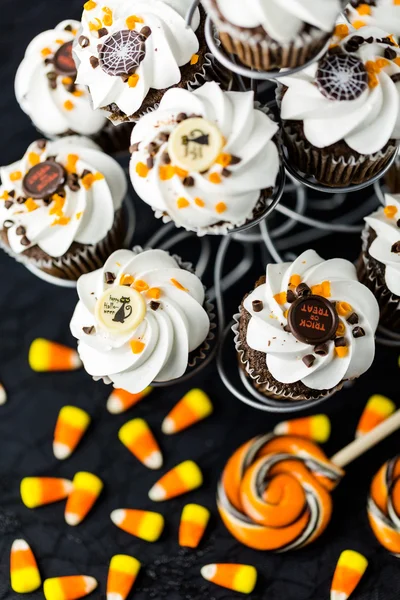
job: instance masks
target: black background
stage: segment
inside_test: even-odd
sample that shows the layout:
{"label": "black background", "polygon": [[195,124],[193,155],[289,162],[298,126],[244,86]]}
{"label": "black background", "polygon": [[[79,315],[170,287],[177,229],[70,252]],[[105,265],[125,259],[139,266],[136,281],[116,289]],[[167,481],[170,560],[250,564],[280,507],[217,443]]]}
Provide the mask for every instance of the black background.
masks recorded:
{"label": "black background", "polygon": [[[101,584],[92,597],[104,598],[108,563],[114,553],[131,553],[144,564],[131,597],[139,599],[193,600],[200,598],[230,599],[241,596],[206,583],[200,576],[200,566],[213,562],[244,562],[258,567],[259,579],[251,600],[323,600],[328,597],[334,567],[341,551],[350,548],[360,551],[370,560],[368,571],[354,596],[355,600],[394,600],[400,593],[400,563],[377,544],[368,525],[365,508],[370,480],[381,464],[399,451],[399,433],[394,435],[348,467],[346,477],[334,494],[334,515],[327,532],[314,545],[294,553],[274,555],[255,552],[240,546],[225,530],[219,519],[215,504],[216,483],[224,463],[237,446],[256,434],[268,431],[281,419],[244,406],[224,388],[213,365],[187,383],[159,389],[129,412],[119,416],[110,416],[104,407],[110,390],[101,383],[94,383],[84,371],[65,374],[35,374],[29,368],[27,358],[30,342],[39,336],[74,345],[68,325],[76,300],[76,292],[52,286],[37,279],[23,267],[0,253],[0,379],[8,390],[9,402],[0,409],[0,600],[18,598],[9,585],[9,551],[12,541],[20,536],[28,540],[36,554],[43,578],[81,573],[95,576]],[[29,143],[37,137],[34,129],[15,101],[13,89],[14,74],[28,43],[34,36],[65,18],[80,18],[81,1],[60,1],[0,0],[0,164],[7,164],[21,157]],[[179,499],[155,505],[147,498],[147,492],[160,475],[141,466],[118,441],[117,432],[121,425],[135,415],[147,419],[159,441],[165,457],[164,471],[185,459],[195,459],[204,471],[205,483],[201,489]],[[21,477],[32,475],[72,477],[77,470],[90,470],[106,482],[103,495],[84,523],[76,528],[69,527],[63,520],[64,503],[31,511],[23,506],[18,492]],[[374,367],[353,386],[339,393],[320,408],[332,418],[333,434],[325,450],[329,456],[351,441],[363,406],[372,393],[382,393],[398,401],[398,351],[378,346]],[[163,436],[160,431],[161,420],[188,388],[202,387],[214,401],[215,412],[208,420],[176,436]],[[93,418],[92,426],[73,456],[65,462],[57,462],[52,453],[52,436],[59,409],[66,404],[75,404],[87,410]],[[150,544],[133,538],[117,529],[108,518],[111,510],[122,507],[160,510],[166,517],[166,530],[158,543]],[[213,518],[198,551],[180,549],[176,540],[181,510],[190,500],[211,508]],[[336,235],[313,244],[324,257],[343,256],[355,261],[360,247],[358,235]],[[241,299],[264,269],[261,251],[256,247],[254,268],[226,294],[226,314],[232,315]],[[143,244],[160,224],[153,219],[151,211],[137,200],[138,226],[134,242]],[[194,238],[179,245],[176,250],[183,258],[195,260],[199,244]],[[230,338],[225,348],[225,359],[232,378],[238,377]],[[228,256],[233,265],[240,257],[241,245],[233,243]],[[338,214],[353,210],[360,200],[350,196]],[[205,285],[212,286],[212,273],[210,268],[205,275]],[[31,599],[42,598],[42,591],[25,596]],[[323,219],[331,219],[331,213],[313,213]],[[297,245],[290,250],[298,253],[306,248]],[[213,239],[214,252],[218,241]]]}

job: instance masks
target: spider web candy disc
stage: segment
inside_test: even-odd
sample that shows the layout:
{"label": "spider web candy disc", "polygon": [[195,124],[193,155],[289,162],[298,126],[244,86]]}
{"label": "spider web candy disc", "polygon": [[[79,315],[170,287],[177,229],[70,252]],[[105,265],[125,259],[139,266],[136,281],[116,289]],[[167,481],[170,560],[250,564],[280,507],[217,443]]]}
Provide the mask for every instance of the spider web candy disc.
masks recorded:
{"label": "spider web candy disc", "polygon": [[108,37],[102,46],[99,53],[99,59],[101,67],[108,75],[114,76],[129,75],[135,72],[145,57],[145,47],[146,37],[140,33],[134,30],[122,30]]}
{"label": "spider web candy disc", "polygon": [[332,100],[347,101],[356,99],[364,92],[368,85],[368,75],[365,67],[361,60],[354,55],[342,54],[338,54],[325,57],[320,63],[316,78],[316,83],[318,88],[324,96]]}

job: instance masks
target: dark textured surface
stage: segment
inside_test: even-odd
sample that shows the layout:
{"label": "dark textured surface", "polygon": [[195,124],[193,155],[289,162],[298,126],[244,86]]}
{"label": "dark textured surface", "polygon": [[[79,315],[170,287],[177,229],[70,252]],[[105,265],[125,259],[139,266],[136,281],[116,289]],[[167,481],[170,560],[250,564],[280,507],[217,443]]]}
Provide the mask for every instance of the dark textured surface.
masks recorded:
{"label": "dark textured surface", "polygon": [[[364,553],[371,562],[367,573],[353,600],[398,600],[400,592],[400,563],[377,544],[368,526],[365,507],[370,480],[380,464],[399,451],[399,433],[393,436],[348,468],[346,477],[334,495],[335,507],[333,519],[326,533],[316,544],[298,552],[279,556],[255,552],[240,546],[225,530],[218,517],[215,505],[216,482],[224,463],[237,446],[255,434],[269,430],[279,419],[247,408],[227,392],[211,366],[187,384],[157,390],[134,409],[122,416],[110,416],[104,407],[110,390],[100,383],[96,384],[83,371],[66,374],[34,374],[27,364],[28,347],[34,338],[41,336],[74,345],[67,325],[76,301],[76,291],[57,288],[40,281],[1,252],[0,257],[0,379],[8,390],[9,402],[0,409],[0,600],[15,600],[19,597],[9,587],[9,547],[16,537],[26,537],[36,554],[43,578],[79,573],[95,576],[101,585],[92,597],[104,598],[108,562],[113,554],[122,551],[136,556],[144,565],[131,598],[143,599],[191,600],[204,599],[230,600],[241,596],[205,583],[199,574],[200,566],[210,562],[242,562],[256,565],[259,571],[259,582],[250,600],[327,600],[335,562],[343,549],[353,548]],[[35,132],[13,99],[13,75],[26,45],[33,35],[67,17],[78,17],[80,1],[40,2],[1,0],[1,65],[0,128],[2,136],[0,163],[7,163],[20,157],[29,141],[35,139]],[[117,432],[121,425],[134,416],[146,417],[155,432],[165,456],[165,470],[188,458],[198,461],[204,471],[205,485],[199,491],[168,503],[153,505],[147,497],[147,491],[159,476],[139,464],[118,441]],[[18,483],[26,475],[48,475],[72,477],[76,470],[90,469],[105,481],[105,492],[85,522],[74,529],[63,522],[64,503],[30,511],[21,504]],[[372,369],[352,387],[339,393],[322,408],[333,421],[333,435],[326,449],[329,456],[351,440],[363,405],[372,393],[382,393],[398,400],[398,352],[378,347],[376,361]],[[215,414],[203,423],[174,437],[163,436],[160,432],[161,420],[184,392],[198,385],[209,393],[215,405]],[[66,404],[75,404],[88,410],[94,419],[92,425],[75,454],[66,462],[59,462],[53,457],[51,445],[54,426],[60,408]],[[165,515],[167,524],[161,540],[153,545],[135,539],[117,529],[108,518],[111,510],[121,507],[158,509]],[[213,517],[199,551],[180,550],[177,543],[177,532],[181,508],[190,500],[210,507]],[[326,257],[341,255],[355,261],[361,244],[356,236],[333,236],[315,247]],[[227,314],[233,314],[244,295],[262,273],[261,252],[256,250],[256,267],[227,294]],[[143,243],[157,227],[150,210],[137,203],[140,214],[136,243]],[[195,258],[198,246],[195,241],[178,246],[177,250],[186,260]],[[230,361],[232,378],[237,378],[236,363],[230,343],[226,345],[226,360]],[[347,212],[353,210],[354,198],[349,198],[341,210]],[[42,598],[42,591],[25,596],[30,600]],[[230,253],[232,263],[237,260],[235,244]],[[211,286],[211,276],[208,271],[205,280]]]}

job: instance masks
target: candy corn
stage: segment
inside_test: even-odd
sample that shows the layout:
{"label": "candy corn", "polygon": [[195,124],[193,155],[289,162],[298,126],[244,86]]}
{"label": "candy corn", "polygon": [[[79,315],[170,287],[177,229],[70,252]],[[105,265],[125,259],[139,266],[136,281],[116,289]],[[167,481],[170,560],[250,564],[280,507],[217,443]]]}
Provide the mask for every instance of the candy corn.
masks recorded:
{"label": "candy corn", "polygon": [[64,406],[60,411],[56,425],[53,444],[53,450],[55,457],[61,460],[68,458],[76,448],[88,427],[90,423],[90,416],[83,410],[77,407],[71,406]]}
{"label": "candy corn", "polygon": [[277,435],[294,435],[303,437],[321,443],[325,443],[329,438],[331,430],[331,426],[329,418],[326,415],[321,414],[287,421],[280,423],[275,427],[274,432]]}
{"label": "candy corn", "polygon": [[65,520],[70,526],[75,526],[82,522],[89,512],[98,498],[103,488],[103,483],[96,475],[86,472],[77,472],[73,480],[73,489],[68,498],[65,510]]}
{"label": "candy corn", "polygon": [[7,399],[7,394],[5,389],[3,385],[0,382],[0,405],[2,405],[6,403]]}
{"label": "candy corn", "polygon": [[98,585],[97,581],[92,577],[81,575],[76,576],[72,576],[52,578],[44,581],[44,589],[43,589],[46,600],[76,600],[86,596],[92,592]]}
{"label": "candy corn", "polygon": [[10,572],[11,586],[14,592],[22,594],[33,592],[39,588],[41,584],[41,579],[35,558],[32,551],[26,541],[21,539],[17,539],[12,543],[10,558]]}
{"label": "candy corn", "polygon": [[160,514],[154,512],[130,509],[117,509],[111,513],[110,518],[117,527],[130,534],[149,542],[154,542],[158,540],[162,533],[164,526],[164,517]]}
{"label": "candy corn", "polygon": [[351,550],[346,550],[341,553],[334,574],[331,589],[330,600],[347,600],[359,583],[367,568],[368,562],[366,558],[358,552]]}
{"label": "candy corn", "polygon": [[123,425],[119,431],[119,439],[137,459],[150,469],[160,469],[163,463],[163,458],[160,449],[146,421],[138,418],[130,421]]}
{"label": "candy corn", "polygon": [[136,558],[126,555],[115,555],[111,560],[108,574],[107,585],[107,600],[126,600],[140,570],[141,564]]}
{"label": "candy corn", "polygon": [[131,407],[135,405],[152,392],[153,388],[149,386],[141,392],[136,394],[132,394],[122,389],[114,389],[108,399],[107,404],[107,408],[110,413],[114,414],[118,414],[122,413],[126,411]]}
{"label": "candy corn", "polygon": [[78,354],[76,351],[63,345],[45,339],[39,338],[32,342],[29,352],[29,364],[32,370],[37,372],[60,371],[72,371],[81,368],[82,364]]}
{"label": "candy corn", "polygon": [[210,511],[206,508],[200,505],[194,504],[189,504],[184,507],[181,518],[179,530],[179,545],[185,547],[196,548],[199,544],[202,538],[208,523],[210,516]]}
{"label": "candy corn", "polygon": [[362,414],[356,430],[356,438],[364,435],[373,429],[378,425],[385,420],[396,410],[396,406],[393,401],[382,395],[374,395],[369,398]]}
{"label": "candy corn", "polygon": [[236,564],[210,564],[205,566],[201,570],[201,574],[206,580],[233,591],[249,594],[253,591],[257,580],[257,571],[253,566]]}
{"label": "candy corn", "polygon": [[213,406],[208,396],[201,389],[193,389],[186,394],[175,406],[163,421],[162,426],[162,432],[165,434],[173,434],[181,431],[204,419],[213,412]]}
{"label": "candy corn", "polygon": [[189,460],[178,465],[170,471],[165,474],[149,491],[149,498],[154,501],[164,501],[189,492],[201,486],[203,482],[202,473],[197,464]]}
{"label": "candy corn", "polygon": [[21,481],[20,490],[22,500],[26,507],[33,508],[59,501],[64,499],[72,492],[72,482],[65,479],[45,477],[26,477]]}

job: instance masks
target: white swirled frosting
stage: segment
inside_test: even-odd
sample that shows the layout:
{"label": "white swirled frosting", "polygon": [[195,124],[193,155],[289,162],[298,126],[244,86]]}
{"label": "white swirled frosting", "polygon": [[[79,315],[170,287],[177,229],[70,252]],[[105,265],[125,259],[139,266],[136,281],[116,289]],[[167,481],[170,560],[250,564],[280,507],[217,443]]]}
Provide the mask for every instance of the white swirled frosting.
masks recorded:
{"label": "white swirled frosting", "polygon": [[[0,228],[7,228],[8,242],[13,252],[19,254],[32,246],[37,246],[53,258],[63,256],[74,242],[85,244],[95,244],[102,240],[113,226],[116,210],[120,208],[127,189],[126,178],[122,169],[115,160],[103,153],[98,146],[88,139],[72,135],[53,142],[48,142],[43,149],[38,141],[31,144],[21,160],[0,169],[0,173],[2,184],[0,188]],[[23,179],[33,166],[45,162],[50,157],[55,157],[55,161],[65,169],[66,174],[76,173],[80,188],[74,192],[66,183],[63,187],[65,198],[56,193],[46,201],[29,198],[23,187]],[[81,178],[85,171],[89,171],[91,175]],[[24,230],[24,234],[18,233],[21,226]],[[18,198],[22,198],[22,203],[17,202]]]}
{"label": "white swirled frosting", "polygon": [[[71,322],[71,332],[79,341],[78,350],[87,372],[95,378],[105,378],[115,386],[133,393],[140,392],[153,381],[170,381],[183,375],[188,365],[188,355],[202,344],[208,335],[210,324],[208,316],[203,306],[205,296],[202,283],[195,275],[179,266],[176,260],[163,250],[148,250],[137,254],[131,251],[119,250],[111,255],[102,269],[80,277],[78,284],[79,300]],[[143,307],[140,324],[132,331],[109,331],[102,329],[97,316],[96,306],[104,292],[120,289],[121,282],[128,280],[131,288],[140,291]],[[87,335],[82,328],[94,326],[94,331]],[[112,284],[106,283],[111,274],[116,277]]]}
{"label": "white swirled frosting", "polygon": [[253,0],[244,6],[243,0],[216,0],[217,7],[225,20],[238,27],[251,28],[262,27],[270,37],[282,44],[292,42],[301,31],[306,23],[328,33],[334,29],[335,22],[340,12],[341,8],[339,0],[323,0],[322,2],[313,0],[292,0],[288,1],[276,0]]}
{"label": "white swirled frosting", "polygon": [[385,279],[388,289],[395,295],[400,296],[400,254],[392,251],[392,246],[400,241],[400,227],[397,225],[400,220],[400,195],[385,195],[385,207],[382,207],[365,219],[370,228],[376,233],[376,237],[367,251],[373,258],[381,263],[385,266]]}
{"label": "white swirled frosting", "polygon": [[[279,127],[261,110],[255,110],[253,92],[223,92],[216,82],[205,84],[194,92],[177,89],[169,90],[163,98],[157,110],[141,118],[132,132],[132,145],[138,149],[132,153],[130,173],[135,190],[140,197],[153,208],[157,216],[168,215],[177,225],[202,234],[215,224],[224,223],[229,227],[239,226],[251,217],[260,198],[260,191],[274,187],[279,169],[279,158],[276,146],[272,139]],[[206,132],[212,133],[221,140],[220,151],[213,154],[205,170],[200,171],[188,161],[186,169],[175,169],[172,153],[169,164],[165,165],[165,155],[170,153],[173,136],[183,124],[179,121],[184,117],[189,117],[187,123],[191,123],[193,114],[201,119],[195,119],[195,131],[198,126]],[[197,152],[200,147],[193,143],[188,146],[189,152]],[[150,151],[153,156],[153,168],[147,168]],[[189,177],[190,185],[186,185]]]}
{"label": "white swirled frosting", "polygon": [[352,25],[358,28],[368,25],[376,26],[397,36],[400,36],[400,6],[396,0],[375,0],[374,4],[368,5],[361,0],[356,7],[349,3],[346,9],[346,13],[349,20]]}
{"label": "white swirled frosting", "polygon": [[[102,129],[106,121],[103,113],[93,110],[87,89],[83,86],[73,85],[74,77],[57,74],[51,61],[59,48],[64,44],[73,41],[80,26],[79,22],[71,20],[66,20],[57,25],[54,29],[45,31],[36,36],[28,46],[24,57],[17,71],[15,82],[15,89],[16,97],[22,109],[31,119],[36,128],[48,137],[52,137],[72,132],[82,135],[93,135]],[[47,77],[53,73],[55,77],[51,80]]]}
{"label": "white swirled frosting", "polygon": [[[367,84],[360,87],[353,75],[346,70],[341,70],[335,55],[328,58],[331,63],[329,74],[324,70],[324,86],[328,78],[335,78],[334,85],[339,81],[343,99],[335,99],[324,94],[319,84],[318,69],[323,62],[313,64],[298,74],[281,78],[282,84],[288,87],[282,99],[281,112],[282,119],[304,121],[304,135],[313,146],[321,149],[344,139],[350,148],[361,154],[369,155],[382,150],[391,138],[400,139],[400,83],[393,80],[391,76],[400,75],[399,48],[395,46],[376,42],[364,43],[351,55],[359,59],[367,72]],[[344,53],[349,54],[345,47],[353,35],[361,36],[365,39],[381,40],[389,34],[381,30],[373,27],[365,27],[346,36],[340,43]],[[389,48],[393,51],[395,60],[384,59],[385,50]]]}
{"label": "white swirled frosting", "polygon": [[[179,83],[181,79],[180,67],[188,64],[199,49],[199,42],[195,32],[200,22],[200,15],[197,9],[192,23],[193,29],[186,27],[185,16],[191,4],[190,0],[100,0],[86,3],[82,19],[82,29],[80,33],[89,40],[89,45],[85,47],[78,43],[74,49],[78,62],[78,74],[77,81],[88,86],[93,100],[94,108],[105,107],[112,103],[116,104],[122,112],[129,116],[139,110],[150,89],[163,90]],[[98,47],[102,45],[110,36],[122,31],[130,30],[139,32],[145,27],[150,28],[151,32],[145,41],[145,55],[131,78],[124,80],[119,76],[112,75],[100,65],[94,69],[90,61],[101,57]],[[99,39],[95,26],[107,29],[107,34]]]}
{"label": "white swirled frosting", "polygon": [[[334,388],[344,380],[356,378],[369,369],[374,359],[375,349],[374,335],[379,321],[379,310],[377,302],[371,291],[357,281],[357,274],[353,264],[343,259],[323,260],[314,250],[308,250],[298,257],[293,263],[269,264],[266,273],[266,283],[259,286],[245,299],[244,306],[251,316],[247,331],[247,342],[250,348],[265,353],[267,367],[273,377],[281,383],[288,384],[300,381],[309,388],[316,390],[322,390]],[[345,338],[345,351],[335,347],[334,341],[327,342],[328,350],[325,356],[315,355],[314,346],[299,341],[292,332],[283,330],[288,325],[287,312],[291,305],[287,301],[285,292],[289,289],[293,276],[297,280],[308,285],[314,295],[324,295],[330,302],[344,303],[348,313],[354,312],[358,317],[358,325],[352,324],[347,320],[348,314],[342,315],[338,309],[340,336]],[[262,300],[263,308],[259,313],[253,309],[253,300]],[[315,359],[311,367],[306,365],[302,358],[313,354]],[[365,335],[361,337],[354,337],[353,332],[354,327],[361,327]]]}

